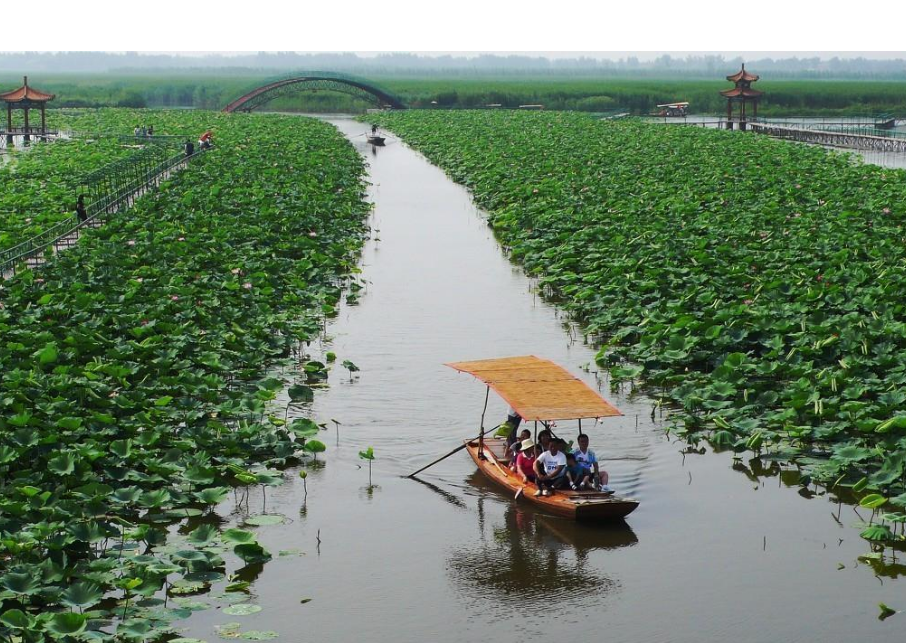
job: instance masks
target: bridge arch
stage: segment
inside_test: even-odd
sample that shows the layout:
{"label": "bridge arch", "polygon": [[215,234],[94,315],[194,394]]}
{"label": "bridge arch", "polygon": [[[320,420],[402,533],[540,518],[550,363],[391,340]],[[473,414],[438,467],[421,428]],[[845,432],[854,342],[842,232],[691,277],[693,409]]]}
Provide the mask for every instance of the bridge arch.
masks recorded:
{"label": "bridge arch", "polygon": [[290,76],[270,81],[250,91],[228,104],[222,111],[228,113],[243,111],[249,112],[284,94],[300,90],[328,90],[342,93],[366,100],[377,107],[397,109],[405,109],[405,105],[397,97],[367,80],[347,75],[328,72],[301,72]]}

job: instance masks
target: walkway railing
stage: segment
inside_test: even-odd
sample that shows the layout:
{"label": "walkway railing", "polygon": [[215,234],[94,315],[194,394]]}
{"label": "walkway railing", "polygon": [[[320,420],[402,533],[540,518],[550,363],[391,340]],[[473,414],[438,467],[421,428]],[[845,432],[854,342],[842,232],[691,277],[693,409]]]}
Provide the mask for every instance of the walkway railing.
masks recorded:
{"label": "walkway railing", "polygon": [[17,266],[30,260],[39,263],[46,251],[55,252],[58,245],[70,246],[77,239],[82,228],[99,226],[110,215],[134,204],[135,200],[149,190],[156,187],[178,168],[201,156],[203,149],[188,157],[183,153],[161,158],[154,153],[159,150],[145,150],[131,157],[113,163],[87,176],[84,181],[90,200],[86,199],[86,218],[82,222],[75,213],[20,244],[0,251],[0,280],[13,275]]}

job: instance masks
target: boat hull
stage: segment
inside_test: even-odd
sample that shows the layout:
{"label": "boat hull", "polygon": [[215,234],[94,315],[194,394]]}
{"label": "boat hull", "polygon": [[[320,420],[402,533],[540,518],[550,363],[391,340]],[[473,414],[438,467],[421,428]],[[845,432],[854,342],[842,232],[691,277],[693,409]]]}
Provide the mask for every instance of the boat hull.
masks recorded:
{"label": "boat hull", "polygon": [[617,520],[624,518],[638,507],[640,501],[630,498],[618,497],[597,492],[564,490],[555,491],[551,496],[533,496],[538,488],[532,483],[523,486],[520,478],[499,460],[499,454],[505,447],[505,441],[497,438],[484,439],[484,458],[480,457],[479,444],[477,440],[466,441],[466,449],[482,473],[493,482],[513,495],[521,488],[525,488],[519,500],[536,506],[551,514],[567,518],[586,521]]}

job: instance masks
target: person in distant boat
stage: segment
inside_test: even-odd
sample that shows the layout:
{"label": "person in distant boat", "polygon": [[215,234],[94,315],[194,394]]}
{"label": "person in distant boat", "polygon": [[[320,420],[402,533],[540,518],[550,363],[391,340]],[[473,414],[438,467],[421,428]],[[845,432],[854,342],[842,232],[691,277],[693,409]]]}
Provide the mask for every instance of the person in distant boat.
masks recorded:
{"label": "person in distant boat", "polygon": [[148,128],[147,133],[148,137],[153,137],[154,133],[154,129],[153,125],[149,125]]}
{"label": "person in distant boat", "polygon": [[608,473],[599,469],[599,464],[595,452],[589,448],[589,437],[585,434],[580,434],[577,439],[578,446],[573,452],[578,465],[587,470],[591,476],[592,483],[596,488],[606,491],[611,490],[607,486],[609,479]]}
{"label": "person in distant boat", "polygon": [[376,135],[378,130],[378,126],[376,124],[372,124],[371,128],[371,132],[372,136],[375,136]]}
{"label": "person in distant boat", "polygon": [[141,132],[140,128],[137,124],[134,128],[134,136],[138,138]]}
{"label": "person in distant boat", "polygon": [[80,194],[78,197],[76,207],[76,213],[80,223],[84,223],[88,218],[84,202],[84,194]]}
{"label": "person in distant boat", "polygon": [[561,450],[563,441],[556,439],[551,439],[547,450],[542,453],[535,461],[534,466],[538,488],[534,496],[550,496],[554,489],[560,488],[566,483],[565,470],[567,462],[565,453]]}
{"label": "person in distant boat", "polygon": [[577,463],[576,456],[572,453],[566,453],[567,462],[565,470],[565,475],[571,489],[576,490],[584,490],[592,488],[591,475],[590,471]]}

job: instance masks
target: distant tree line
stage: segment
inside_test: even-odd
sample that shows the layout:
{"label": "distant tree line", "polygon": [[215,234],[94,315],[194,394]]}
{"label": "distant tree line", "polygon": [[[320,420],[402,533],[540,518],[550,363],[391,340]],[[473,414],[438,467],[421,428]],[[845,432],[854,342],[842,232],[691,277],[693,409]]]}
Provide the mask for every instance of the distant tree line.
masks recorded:
{"label": "distant tree line", "polygon": [[[156,54],[93,52],[20,52],[0,54],[0,72],[72,72],[87,73],[143,71],[239,69],[271,72],[304,69],[404,75],[418,75],[442,72],[464,77],[494,74],[538,74],[610,76],[630,74],[634,77],[652,76],[713,77],[733,73],[743,61],[740,57],[728,58],[718,55],[692,55],[680,58],[665,55],[646,61],[634,56],[612,59],[586,57],[566,58],[550,58],[524,55],[428,56],[405,53],[387,53],[368,58],[349,53],[258,52],[253,54],[190,56]],[[776,78],[867,78],[906,79],[906,58],[893,59],[794,57],[778,59],[768,57],[745,61],[752,68]]]}

